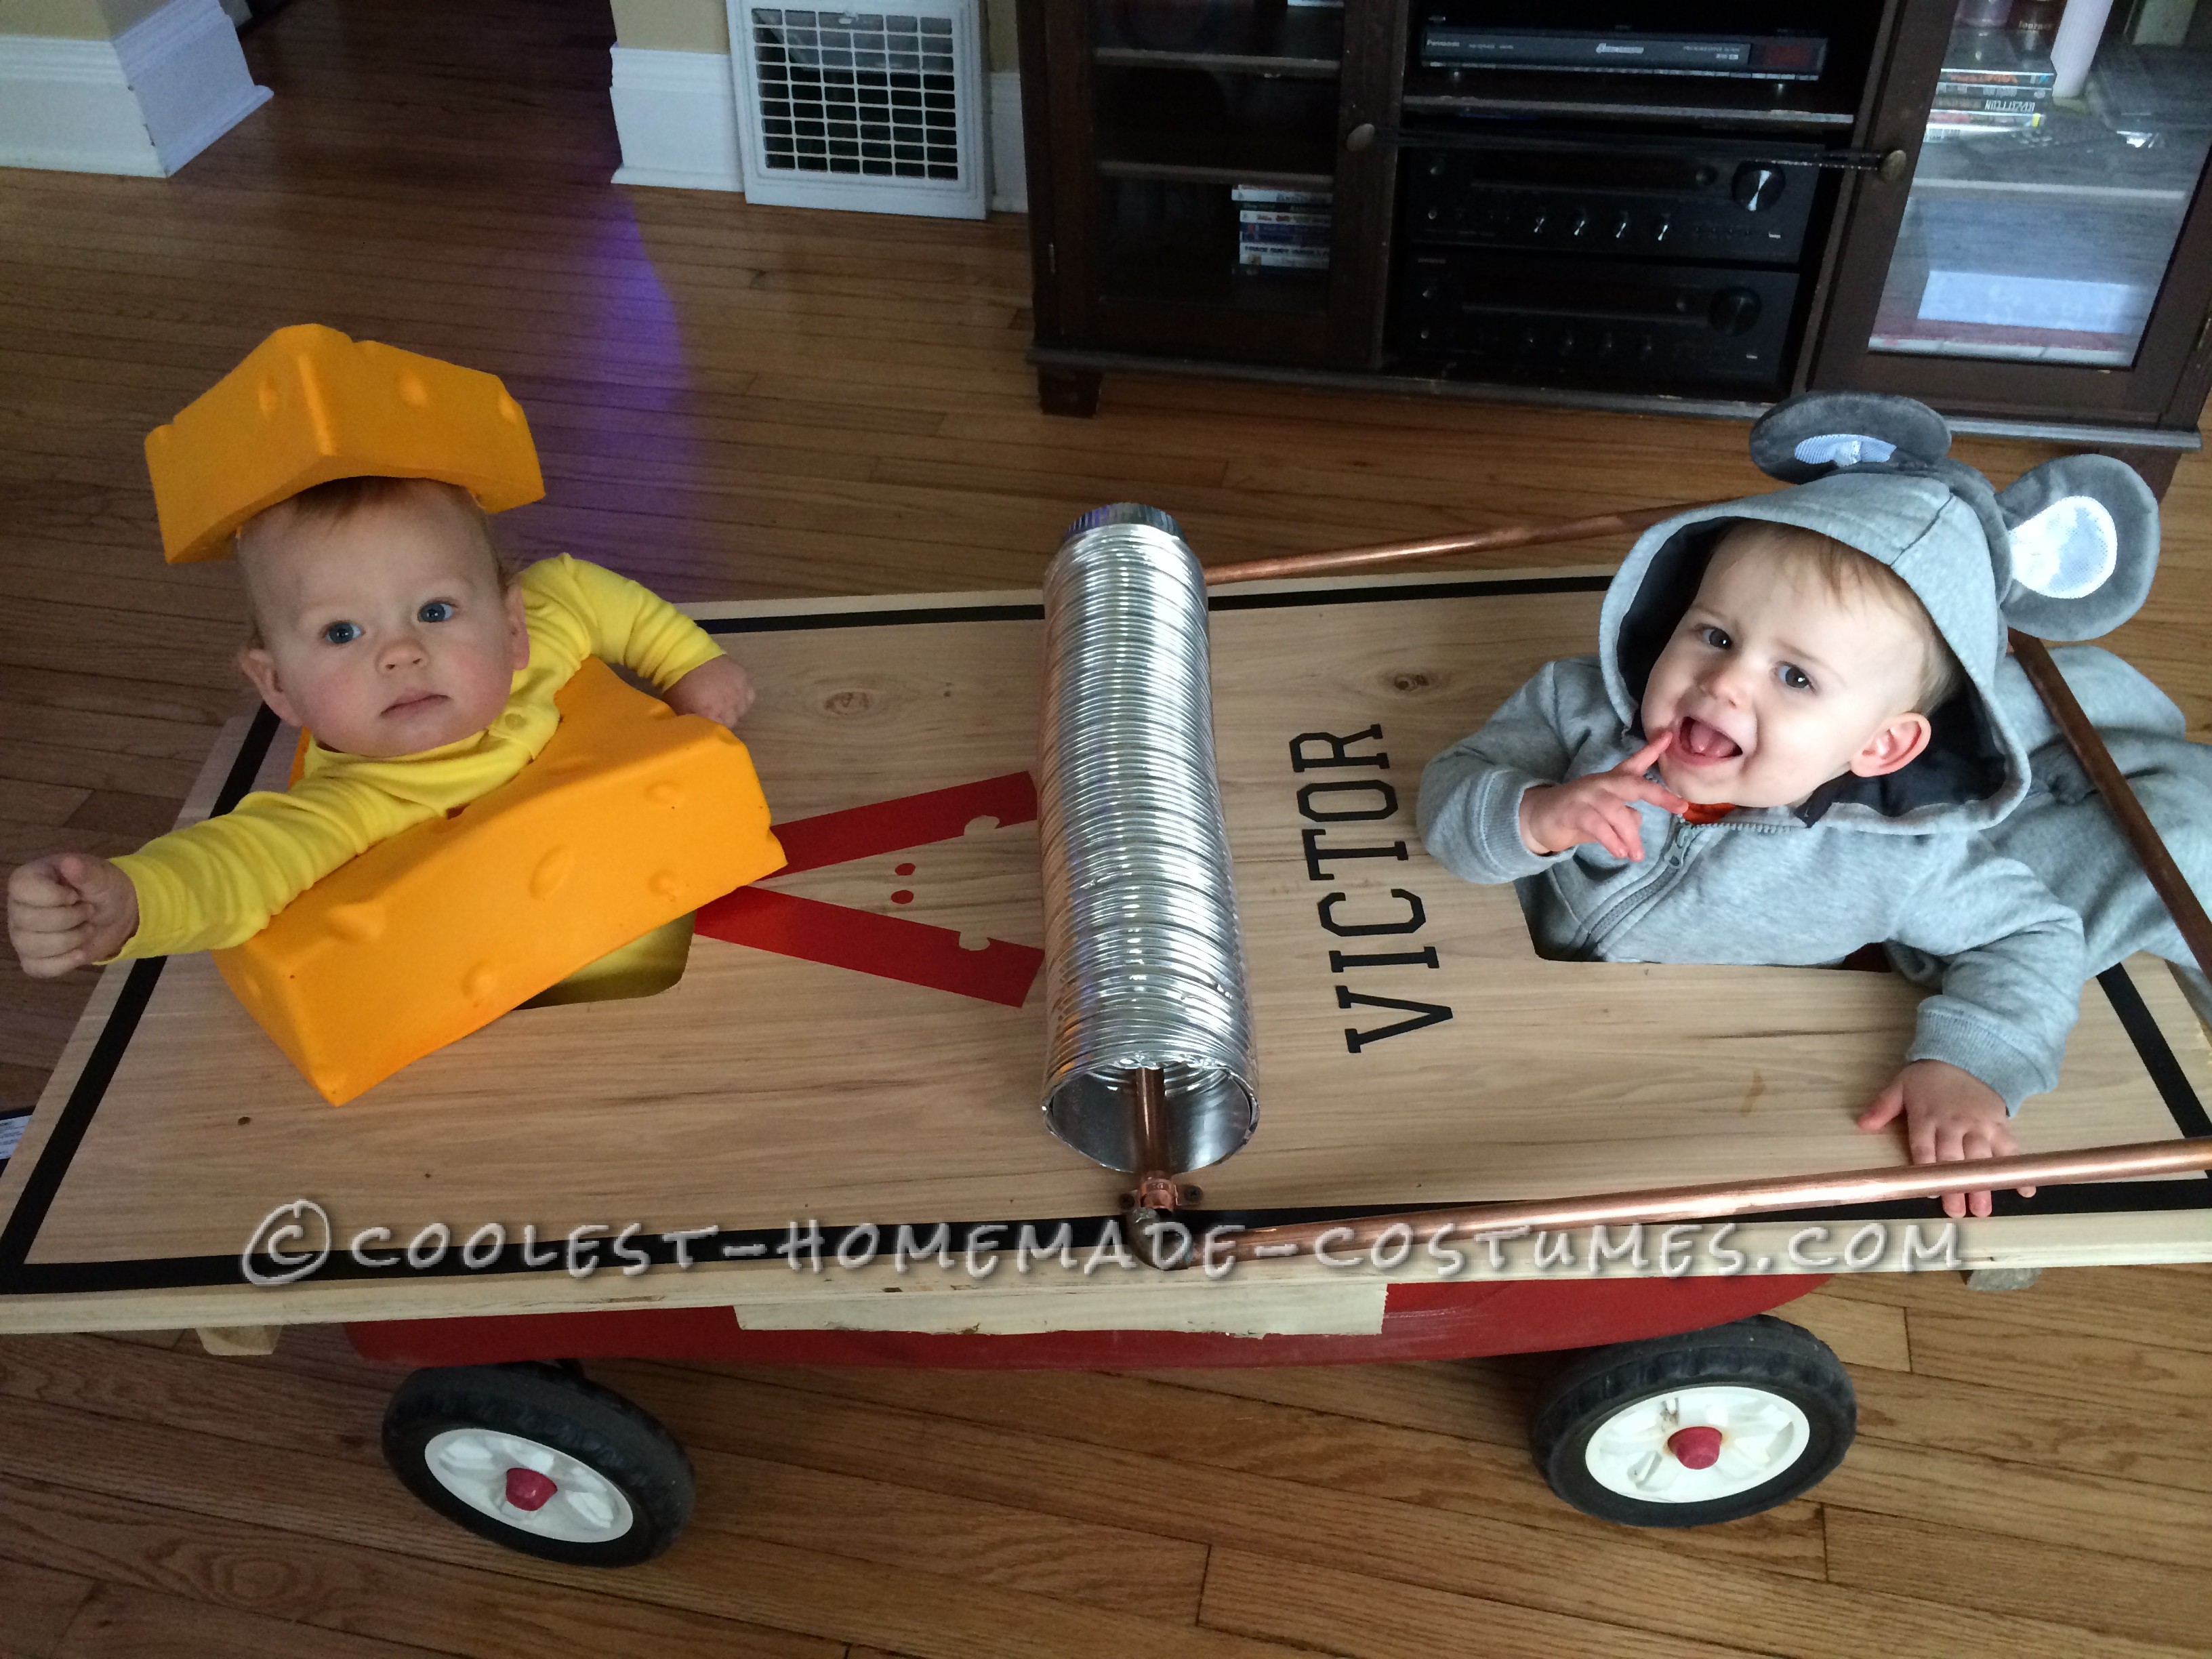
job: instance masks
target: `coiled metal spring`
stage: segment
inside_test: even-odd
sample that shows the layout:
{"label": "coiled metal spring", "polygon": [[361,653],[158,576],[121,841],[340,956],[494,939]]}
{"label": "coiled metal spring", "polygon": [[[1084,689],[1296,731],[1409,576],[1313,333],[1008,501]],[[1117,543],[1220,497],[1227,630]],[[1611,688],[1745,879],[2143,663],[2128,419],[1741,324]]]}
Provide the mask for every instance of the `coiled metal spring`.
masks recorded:
{"label": "coiled metal spring", "polygon": [[[1040,769],[1048,1049],[1043,1110],[1054,1134],[1100,1164],[1138,1173],[1164,1152],[1169,1170],[1200,1169],[1242,1146],[1256,1123],[1250,1016],[1212,738],[1206,592],[1202,570],[1171,517],[1148,507],[1122,505],[1099,508],[1075,523],[1044,578],[1045,643]],[[1138,1073],[1160,1072],[1167,1118],[1165,1146],[1147,1150],[1138,1130]]]}

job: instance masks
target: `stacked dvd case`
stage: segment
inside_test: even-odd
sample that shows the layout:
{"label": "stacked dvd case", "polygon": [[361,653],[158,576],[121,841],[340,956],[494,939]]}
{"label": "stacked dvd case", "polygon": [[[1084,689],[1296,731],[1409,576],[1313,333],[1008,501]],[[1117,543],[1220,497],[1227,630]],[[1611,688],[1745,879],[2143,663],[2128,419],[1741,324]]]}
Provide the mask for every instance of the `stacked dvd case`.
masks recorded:
{"label": "stacked dvd case", "polygon": [[1954,37],[1941,69],[1928,124],[1928,138],[1977,133],[2032,131],[2045,125],[2050,111],[2056,71],[2048,55],[2023,47],[2011,36],[1997,31],[1962,30]]}
{"label": "stacked dvd case", "polygon": [[1333,226],[1331,194],[1237,185],[1231,192],[1238,212],[1239,265],[1250,270],[1276,269],[1325,270],[1329,267]]}

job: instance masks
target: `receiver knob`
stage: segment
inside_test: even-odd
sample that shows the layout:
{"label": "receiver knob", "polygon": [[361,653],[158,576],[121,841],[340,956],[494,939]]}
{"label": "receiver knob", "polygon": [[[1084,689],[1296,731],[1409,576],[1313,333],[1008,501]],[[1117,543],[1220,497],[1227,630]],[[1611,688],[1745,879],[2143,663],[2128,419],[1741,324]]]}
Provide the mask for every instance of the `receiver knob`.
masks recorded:
{"label": "receiver knob", "polygon": [[1740,336],[1753,329],[1763,309],[1759,295],[1748,288],[1732,287],[1720,289],[1714,295],[1709,308],[1709,320],[1714,330],[1725,335]]}
{"label": "receiver knob", "polygon": [[1741,163],[1733,177],[1731,189],[1732,198],[1747,211],[1757,212],[1771,206],[1784,191],[1785,178],[1778,168],[1751,161]]}

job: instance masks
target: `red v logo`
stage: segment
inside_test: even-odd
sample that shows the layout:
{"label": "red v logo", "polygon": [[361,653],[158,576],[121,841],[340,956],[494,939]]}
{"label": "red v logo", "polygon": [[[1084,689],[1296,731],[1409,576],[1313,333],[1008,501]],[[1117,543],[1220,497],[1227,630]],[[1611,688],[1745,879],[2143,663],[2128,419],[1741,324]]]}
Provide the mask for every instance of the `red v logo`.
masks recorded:
{"label": "red v logo", "polygon": [[[963,949],[954,930],[755,886],[741,888],[699,908],[695,931],[731,943],[1014,1007],[1022,1006],[1043,962],[1042,951],[994,939],[981,951]],[[841,811],[774,827],[788,861],[776,874],[794,873],[956,838],[977,817],[994,817],[1002,827],[1031,822],[1038,811],[1034,785],[1027,772],[1018,773]]]}

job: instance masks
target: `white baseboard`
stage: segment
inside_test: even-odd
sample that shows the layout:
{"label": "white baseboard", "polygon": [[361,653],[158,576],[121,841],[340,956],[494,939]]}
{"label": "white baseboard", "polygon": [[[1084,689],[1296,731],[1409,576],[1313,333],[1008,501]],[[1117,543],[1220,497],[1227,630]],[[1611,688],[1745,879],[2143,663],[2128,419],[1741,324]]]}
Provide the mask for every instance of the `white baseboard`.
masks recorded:
{"label": "white baseboard", "polygon": [[1028,212],[1020,82],[1018,71],[994,71],[989,76],[989,128],[991,165],[991,207],[994,211]]}
{"label": "white baseboard", "polygon": [[119,64],[139,104],[164,173],[174,173],[272,95],[252,82],[234,27],[217,0],[171,0],[169,3],[118,35],[112,43]]}
{"label": "white baseboard", "polygon": [[616,47],[612,49],[611,94],[624,163],[612,176],[617,184],[731,191],[743,190],[735,100],[729,56],[720,53]]}
{"label": "white baseboard", "polygon": [[216,0],[173,0],[112,41],[0,34],[0,166],[155,176],[172,175],[271,95],[252,82],[232,25]]}

